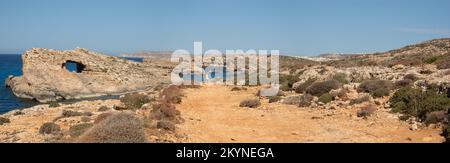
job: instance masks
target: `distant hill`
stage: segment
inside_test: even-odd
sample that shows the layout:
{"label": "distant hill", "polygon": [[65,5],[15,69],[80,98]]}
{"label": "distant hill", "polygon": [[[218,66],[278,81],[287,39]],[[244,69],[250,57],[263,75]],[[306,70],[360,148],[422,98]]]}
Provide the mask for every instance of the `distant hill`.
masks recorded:
{"label": "distant hill", "polygon": [[343,66],[347,67],[352,66],[364,66],[379,65],[388,66],[388,67],[400,64],[407,66],[417,66],[427,64],[434,64],[443,69],[450,68],[450,64],[447,63],[450,61],[450,38],[444,38],[440,39],[436,39],[423,42],[416,44],[405,46],[405,47],[385,52],[372,54],[354,55],[347,55],[339,60],[330,61],[328,64],[341,67]]}
{"label": "distant hill", "polygon": [[128,53],[121,54],[121,57],[134,58],[154,59],[164,60],[168,60],[170,59],[173,52],[171,51],[142,51],[144,52]]}

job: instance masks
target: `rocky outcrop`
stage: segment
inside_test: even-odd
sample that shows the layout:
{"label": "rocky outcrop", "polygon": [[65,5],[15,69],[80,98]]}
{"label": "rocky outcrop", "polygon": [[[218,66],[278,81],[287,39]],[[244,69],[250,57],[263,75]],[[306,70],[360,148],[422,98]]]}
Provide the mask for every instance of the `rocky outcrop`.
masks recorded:
{"label": "rocky outcrop", "polygon": [[[168,83],[169,79],[168,71],[160,68],[153,64],[140,63],[92,52],[85,49],[80,49],[65,51],[61,51],[46,49],[35,48],[27,51],[22,55],[23,65],[23,76],[17,77],[11,76],[6,79],[6,86],[11,88],[15,95],[22,98],[34,99],[40,102],[45,102],[68,99],[75,99],[116,94],[121,94],[134,91],[145,90],[151,89],[161,84]],[[76,69],[73,73],[66,68],[68,64],[76,65]]]}

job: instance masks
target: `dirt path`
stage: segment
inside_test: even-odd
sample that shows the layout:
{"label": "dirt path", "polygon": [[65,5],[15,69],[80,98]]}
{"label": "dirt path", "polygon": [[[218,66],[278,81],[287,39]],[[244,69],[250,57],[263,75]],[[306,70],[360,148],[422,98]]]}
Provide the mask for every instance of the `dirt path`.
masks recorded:
{"label": "dirt path", "polygon": [[239,108],[240,101],[247,98],[255,98],[256,87],[245,91],[232,92],[229,87],[209,85],[196,89],[189,89],[185,90],[186,97],[181,104],[177,107],[181,112],[182,116],[186,122],[178,126],[178,132],[189,136],[189,142],[205,142],[209,143],[224,142],[406,142],[442,142],[443,138],[440,135],[440,129],[424,129],[417,131],[411,131],[406,123],[400,121],[385,110],[379,110],[377,115],[366,120],[355,116],[357,108],[348,109],[324,110],[315,110],[307,108],[301,108],[277,103],[269,104],[267,100],[262,100],[263,105],[259,109]]}

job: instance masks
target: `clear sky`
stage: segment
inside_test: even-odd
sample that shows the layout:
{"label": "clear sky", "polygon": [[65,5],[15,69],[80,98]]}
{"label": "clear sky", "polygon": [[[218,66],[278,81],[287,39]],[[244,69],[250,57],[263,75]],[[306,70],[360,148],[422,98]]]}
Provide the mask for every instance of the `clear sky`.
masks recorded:
{"label": "clear sky", "polygon": [[9,53],[20,52],[33,47],[40,47],[58,49],[70,49],[81,47],[112,54],[149,50],[168,50],[185,49],[192,50],[194,41],[203,41],[204,49],[244,49],[278,49],[283,54],[312,55],[331,52],[353,53],[383,51],[401,47],[405,45],[435,38],[450,37],[450,0],[75,0],[0,0],[0,53]]}

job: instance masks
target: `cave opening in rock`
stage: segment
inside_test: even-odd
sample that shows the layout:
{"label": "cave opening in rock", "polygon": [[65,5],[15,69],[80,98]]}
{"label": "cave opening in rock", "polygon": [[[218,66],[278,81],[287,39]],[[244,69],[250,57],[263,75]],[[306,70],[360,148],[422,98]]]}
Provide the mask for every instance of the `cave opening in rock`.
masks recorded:
{"label": "cave opening in rock", "polygon": [[86,67],[84,64],[78,62],[72,61],[65,61],[67,62],[63,63],[62,67],[69,71],[69,72],[82,73]]}

